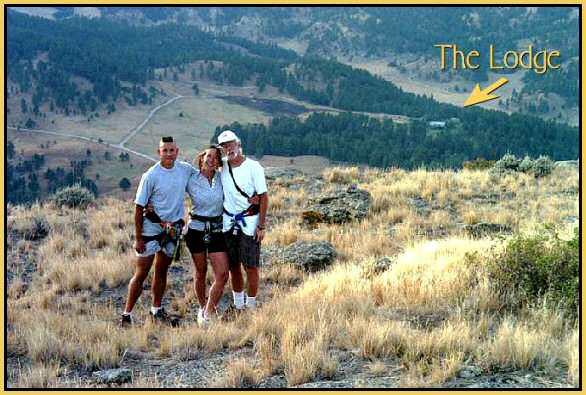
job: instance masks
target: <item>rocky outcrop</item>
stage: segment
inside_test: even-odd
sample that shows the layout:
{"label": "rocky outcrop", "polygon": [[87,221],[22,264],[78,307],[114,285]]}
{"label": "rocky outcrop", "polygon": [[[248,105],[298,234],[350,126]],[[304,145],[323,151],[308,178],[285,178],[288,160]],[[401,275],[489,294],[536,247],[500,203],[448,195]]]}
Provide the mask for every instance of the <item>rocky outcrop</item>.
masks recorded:
{"label": "rocky outcrop", "polygon": [[282,262],[291,264],[308,272],[315,272],[324,269],[333,263],[334,259],[338,256],[333,246],[328,242],[299,241],[290,245],[285,248],[281,257],[279,258]]}
{"label": "rocky outcrop", "polygon": [[368,215],[372,202],[372,197],[368,191],[358,189],[355,184],[347,189],[339,189],[324,193],[309,199],[308,203],[302,214],[303,222],[310,224],[321,223],[342,223],[362,220]]}
{"label": "rocky outcrop", "polygon": [[120,384],[127,383],[132,381],[132,370],[124,368],[115,369],[99,371],[93,372],[92,376],[97,379],[100,383],[107,384]]}

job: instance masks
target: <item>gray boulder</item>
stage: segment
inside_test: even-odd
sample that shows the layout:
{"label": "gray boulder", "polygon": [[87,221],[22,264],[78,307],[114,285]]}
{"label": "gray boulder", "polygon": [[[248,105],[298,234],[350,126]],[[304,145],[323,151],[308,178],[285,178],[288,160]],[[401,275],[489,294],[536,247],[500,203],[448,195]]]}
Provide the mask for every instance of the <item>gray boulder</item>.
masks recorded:
{"label": "gray boulder", "polygon": [[356,184],[346,189],[339,189],[324,193],[309,199],[308,203],[302,214],[303,222],[310,224],[319,223],[342,223],[354,221],[360,221],[368,215],[372,202],[372,197],[368,191],[357,189]]}
{"label": "gray boulder", "polygon": [[412,206],[418,211],[425,211],[429,209],[429,203],[424,199],[420,197],[415,197],[417,198],[410,198],[409,201]]}
{"label": "gray boulder", "polygon": [[288,263],[300,268],[308,272],[315,272],[324,269],[333,263],[334,259],[337,257],[337,253],[333,247],[329,242],[298,241],[290,245],[285,248],[281,257],[280,258],[284,263]]}
{"label": "gray boulder", "polygon": [[482,375],[482,369],[476,366],[466,365],[461,365],[459,369],[458,376],[458,377],[467,379],[470,378],[477,377]]}
{"label": "gray boulder", "polygon": [[92,376],[96,378],[100,382],[104,384],[120,384],[127,383],[132,381],[132,370],[124,368],[115,369],[99,371],[93,372]]}
{"label": "gray boulder", "polygon": [[387,257],[383,257],[376,260],[377,261],[372,261],[365,264],[363,268],[363,275],[368,277],[369,276],[375,276],[380,274],[386,271],[392,267],[396,262],[396,261],[391,258]]}

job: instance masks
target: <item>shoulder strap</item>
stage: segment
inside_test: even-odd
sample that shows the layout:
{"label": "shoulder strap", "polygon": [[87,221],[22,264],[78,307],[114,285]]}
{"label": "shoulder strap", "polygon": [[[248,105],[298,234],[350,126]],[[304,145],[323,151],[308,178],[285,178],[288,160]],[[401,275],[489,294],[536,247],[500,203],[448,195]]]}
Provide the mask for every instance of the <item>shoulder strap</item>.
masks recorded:
{"label": "shoulder strap", "polygon": [[237,191],[246,198],[250,198],[251,197],[239,187],[235,180],[231,166],[229,162],[229,160],[227,163],[232,180]]}

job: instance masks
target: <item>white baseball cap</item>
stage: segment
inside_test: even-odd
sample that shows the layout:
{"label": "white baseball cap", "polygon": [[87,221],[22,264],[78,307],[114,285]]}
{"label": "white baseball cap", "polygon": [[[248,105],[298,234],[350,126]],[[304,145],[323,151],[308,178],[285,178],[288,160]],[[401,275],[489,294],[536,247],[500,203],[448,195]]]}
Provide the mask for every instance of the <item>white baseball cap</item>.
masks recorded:
{"label": "white baseball cap", "polygon": [[235,141],[239,141],[239,139],[236,135],[235,133],[230,130],[224,130],[218,137],[218,144],[220,145],[228,142]]}

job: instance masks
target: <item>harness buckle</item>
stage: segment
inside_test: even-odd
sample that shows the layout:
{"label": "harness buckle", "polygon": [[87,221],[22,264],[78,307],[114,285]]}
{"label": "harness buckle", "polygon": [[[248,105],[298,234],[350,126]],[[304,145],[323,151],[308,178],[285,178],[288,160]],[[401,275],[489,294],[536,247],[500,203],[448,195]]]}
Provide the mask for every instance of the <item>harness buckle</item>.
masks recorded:
{"label": "harness buckle", "polygon": [[208,244],[211,242],[211,234],[210,236],[211,228],[210,230],[211,225],[210,222],[206,222],[205,225],[205,227],[203,239],[203,243]]}

